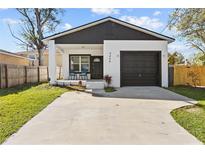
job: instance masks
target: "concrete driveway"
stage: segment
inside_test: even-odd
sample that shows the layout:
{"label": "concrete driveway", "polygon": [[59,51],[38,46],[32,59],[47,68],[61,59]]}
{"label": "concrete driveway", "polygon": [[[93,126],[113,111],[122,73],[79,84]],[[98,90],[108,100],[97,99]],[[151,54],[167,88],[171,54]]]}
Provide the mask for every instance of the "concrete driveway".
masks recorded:
{"label": "concrete driveway", "polygon": [[[118,89],[119,90],[104,97],[95,97],[88,93],[76,92],[67,92],[57,99],[45,109],[26,124],[15,134],[8,139],[4,144],[201,144],[198,140],[177,124],[170,115],[170,111],[175,108],[193,103],[195,103],[195,101],[158,87],[127,87]],[[106,95],[101,91],[97,91],[98,95]]]}

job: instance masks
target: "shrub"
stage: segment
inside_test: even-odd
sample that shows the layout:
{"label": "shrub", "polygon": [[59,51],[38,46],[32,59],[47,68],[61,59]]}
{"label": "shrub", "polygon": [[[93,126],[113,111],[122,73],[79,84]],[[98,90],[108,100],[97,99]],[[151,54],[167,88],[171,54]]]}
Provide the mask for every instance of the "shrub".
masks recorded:
{"label": "shrub", "polygon": [[104,92],[112,92],[116,91],[115,88],[111,87],[107,87],[103,89],[106,91]]}
{"label": "shrub", "polygon": [[200,84],[199,73],[198,72],[190,71],[187,73],[188,78],[189,77],[190,77],[193,85],[195,87]]}

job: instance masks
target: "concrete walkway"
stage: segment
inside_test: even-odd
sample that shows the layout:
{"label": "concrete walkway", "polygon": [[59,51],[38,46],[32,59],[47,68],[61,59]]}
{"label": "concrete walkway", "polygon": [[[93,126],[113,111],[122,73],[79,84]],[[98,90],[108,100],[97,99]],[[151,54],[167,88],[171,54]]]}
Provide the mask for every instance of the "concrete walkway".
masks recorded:
{"label": "concrete walkway", "polygon": [[[8,139],[4,144],[201,144],[197,139],[177,124],[171,116],[170,111],[181,106],[188,105],[196,102],[185,97],[176,94],[164,89],[156,87],[127,87],[125,88],[120,88],[117,92],[111,93],[106,97],[95,97],[90,94],[78,92],[67,92],[57,99],[45,109],[26,124],[15,134]],[[101,95],[104,93],[101,90]]]}

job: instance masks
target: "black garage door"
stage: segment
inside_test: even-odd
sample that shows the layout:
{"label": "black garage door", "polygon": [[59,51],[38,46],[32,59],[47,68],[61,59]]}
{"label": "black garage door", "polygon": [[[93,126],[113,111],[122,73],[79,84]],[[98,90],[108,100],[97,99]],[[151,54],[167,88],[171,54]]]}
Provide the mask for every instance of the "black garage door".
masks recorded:
{"label": "black garage door", "polygon": [[121,60],[121,86],[160,86],[161,84],[161,73],[160,69],[161,63],[160,53],[162,52],[150,51],[121,51],[121,56],[120,54]]}

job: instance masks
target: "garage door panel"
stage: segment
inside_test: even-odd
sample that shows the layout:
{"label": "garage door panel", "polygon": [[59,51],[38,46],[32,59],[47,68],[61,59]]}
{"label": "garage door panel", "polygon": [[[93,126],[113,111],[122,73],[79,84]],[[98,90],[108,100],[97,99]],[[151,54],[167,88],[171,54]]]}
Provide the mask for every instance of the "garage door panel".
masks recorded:
{"label": "garage door panel", "polygon": [[125,72],[128,73],[136,73],[134,72],[139,73],[141,72],[142,73],[148,72],[146,73],[154,73],[158,71],[155,69],[157,66],[153,67],[155,66],[149,67],[148,66],[144,67],[134,66],[135,67],[128,65],[127,64],[126,69],[122,70]]}
{"label": "garage door panel", "polygon": [[140,77],[141,79],[141,75],[143,77],[149,78],[153,78],[151,77],[157,78],[156,75],[156,73],[135,73],[137,74],[126,73],[125,75],[125,73],[121,76],[124,77],[129,77],[136,78]]}
{"label": "garage door panel", "polygon": [[145,51],[147,52],[139,51],[122,51],[121,54],[121,86],[153,86],[160,85],[160,52],[152,51]]}
{"label": "garage door panel", "polygon": [[146,84],[147,83],[154,83],[156,82],[154,81],[158,79],[154,77],[143,77],[143,79],[137,78],[139,77],[133,78],[129,76],[125,78],[127,79],[123,81],[125,82],[123,83],[127,82],[136,83],[134,82],[139,82],[146,83],[142,80],[147,80]]}

